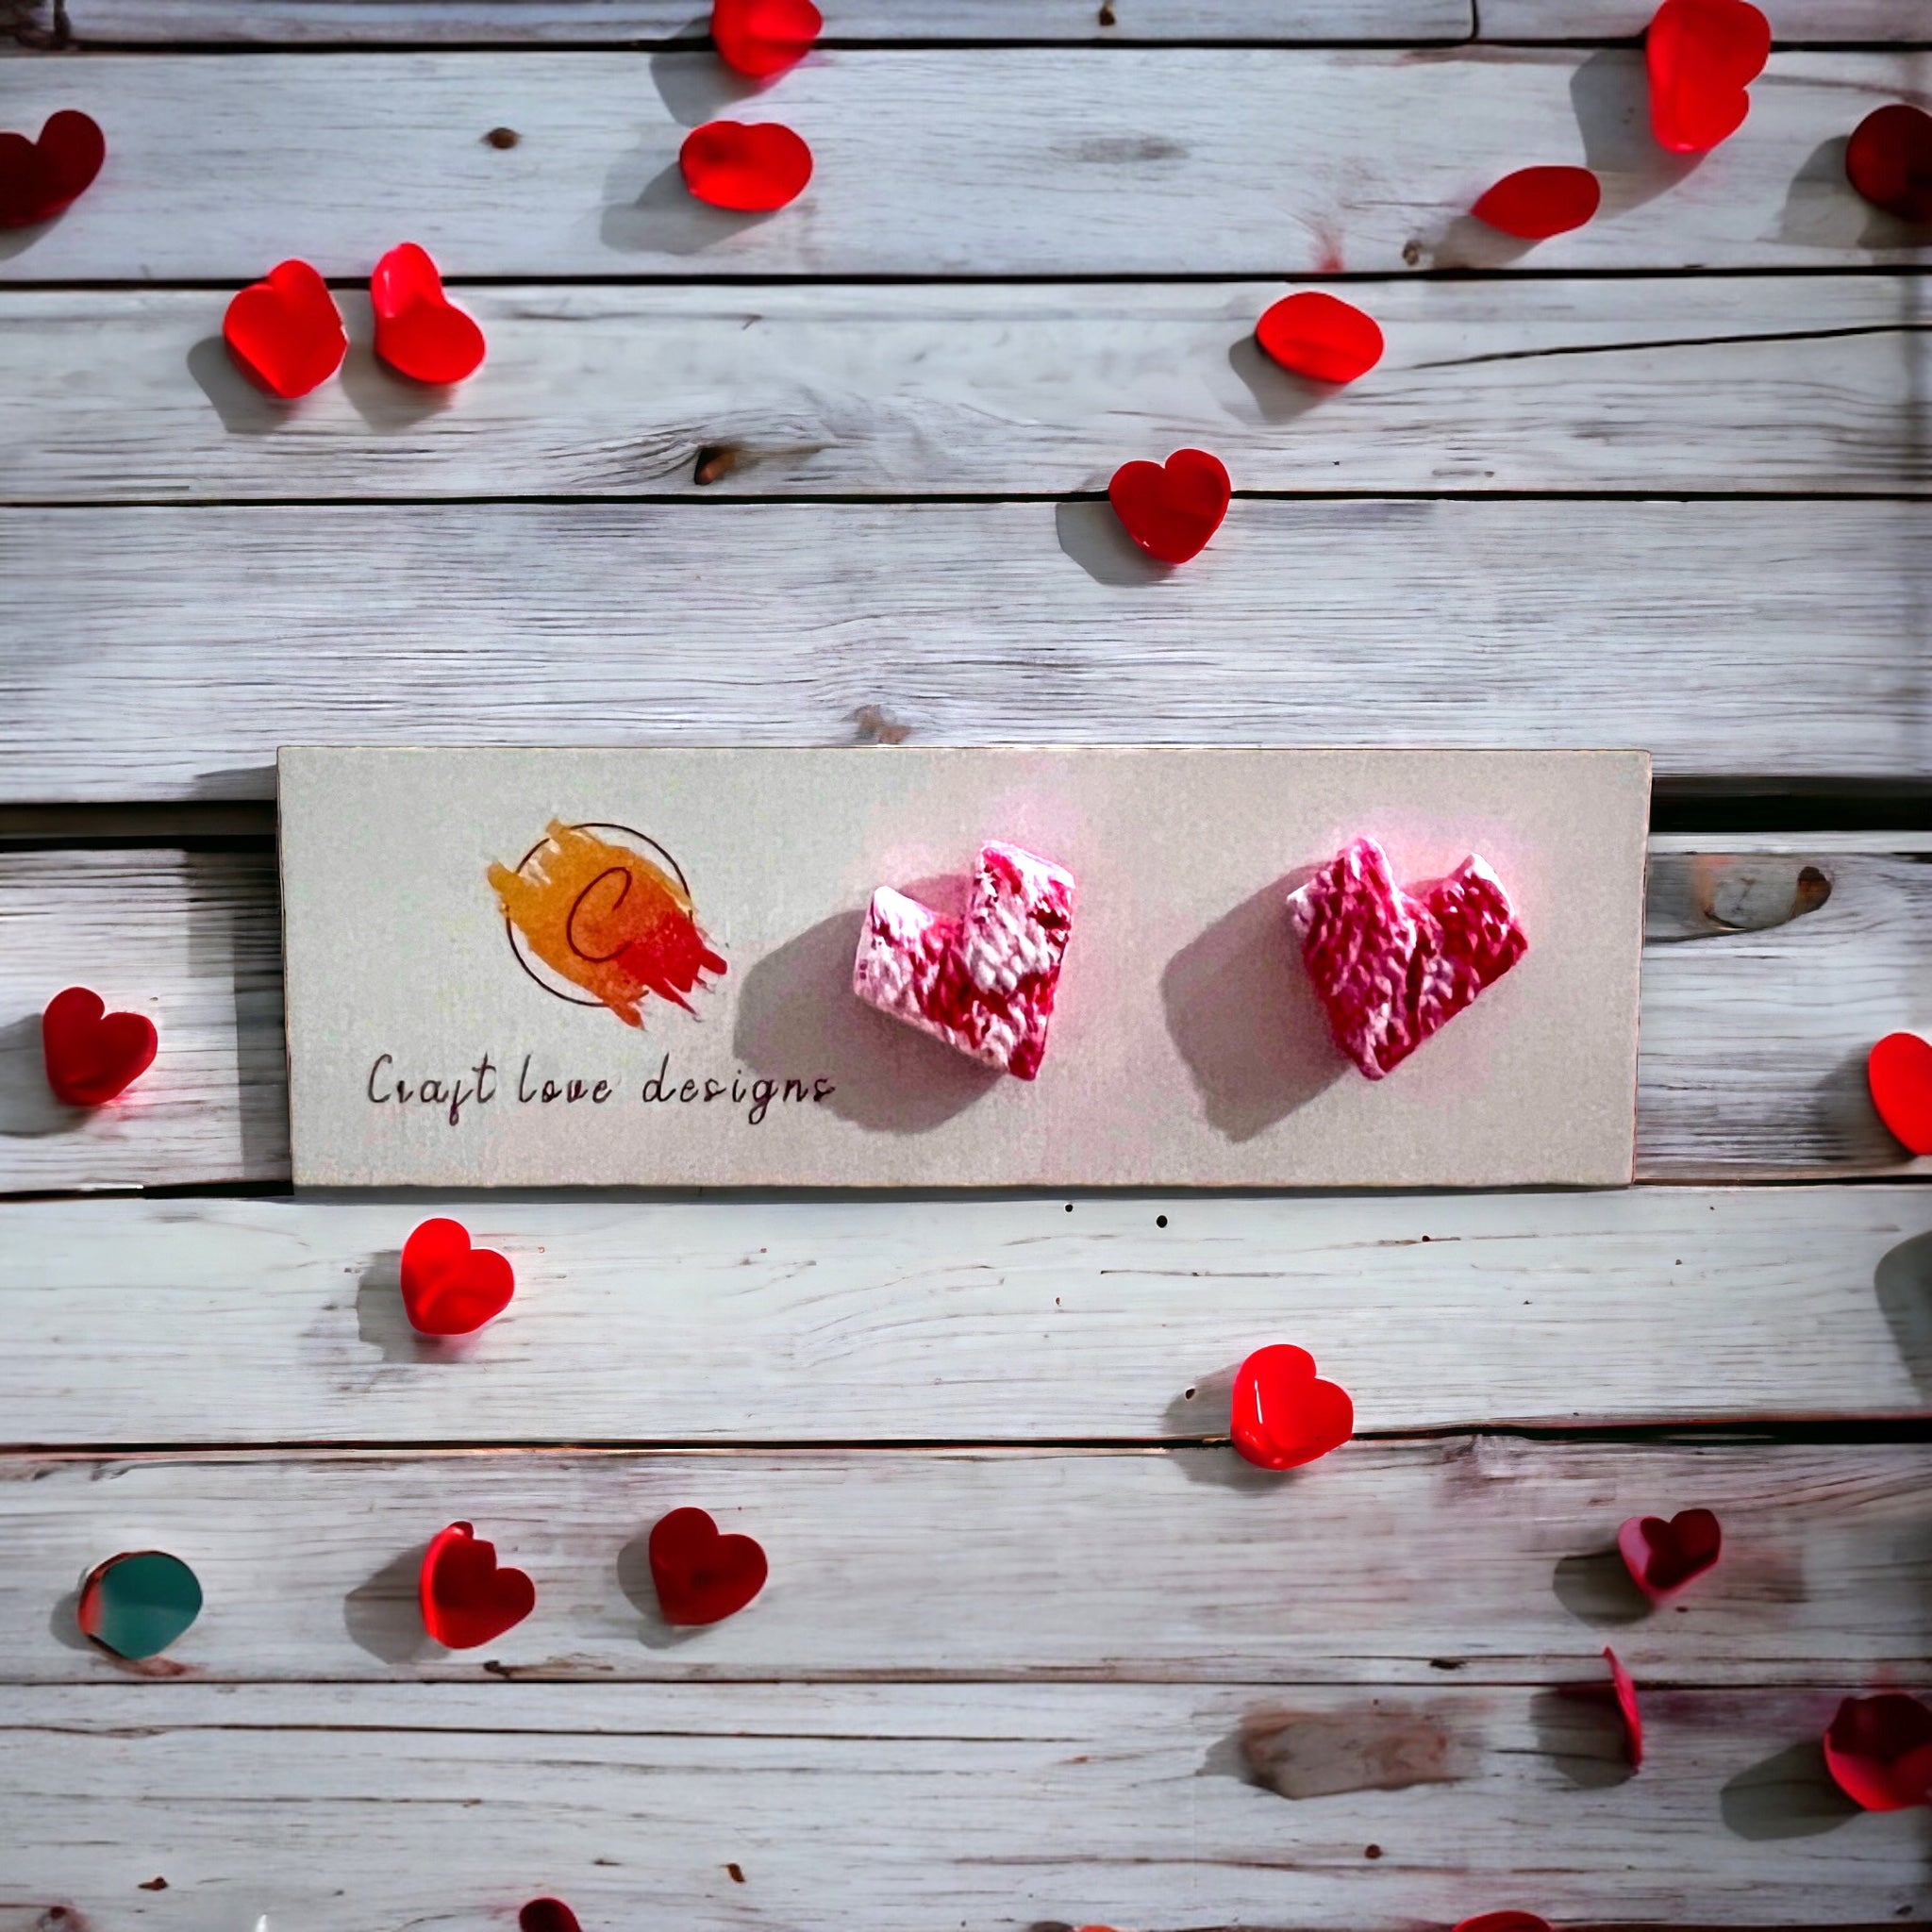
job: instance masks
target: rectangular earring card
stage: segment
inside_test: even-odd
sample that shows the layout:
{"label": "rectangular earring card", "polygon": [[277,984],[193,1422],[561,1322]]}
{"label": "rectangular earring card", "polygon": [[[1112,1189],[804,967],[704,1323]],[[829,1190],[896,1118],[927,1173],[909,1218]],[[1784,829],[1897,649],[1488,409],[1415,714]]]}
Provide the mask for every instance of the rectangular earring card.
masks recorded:
{"label": "rectangular earring card", "polygon": [[283,749],[278,765],[294,1179],[300,1186],[1378,1186],[1623,1185],[1631,1177],[1649,759],[1641,752],[903,747],[828,750]]}

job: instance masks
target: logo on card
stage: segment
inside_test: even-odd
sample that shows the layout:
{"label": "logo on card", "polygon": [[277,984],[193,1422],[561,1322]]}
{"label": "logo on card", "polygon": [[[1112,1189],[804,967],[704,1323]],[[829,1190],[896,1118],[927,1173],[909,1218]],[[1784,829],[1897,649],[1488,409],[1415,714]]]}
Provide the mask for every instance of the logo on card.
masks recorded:
{"label": "logo on card", "polygon": [[688,884],[677,863],[661,845],[627,826],[600,823],[568,824],[553,820],[546,833],[513,869],[492,861],[487,873],[503,912],[512,951],[524,971],[548,992],[574,1005],[604,1007],[630,1026],[642,1027],[644,1004],[652,994],[693,1012],[688,994],[706,988],[704,974],[722,974],[728,969],[697,924]]}

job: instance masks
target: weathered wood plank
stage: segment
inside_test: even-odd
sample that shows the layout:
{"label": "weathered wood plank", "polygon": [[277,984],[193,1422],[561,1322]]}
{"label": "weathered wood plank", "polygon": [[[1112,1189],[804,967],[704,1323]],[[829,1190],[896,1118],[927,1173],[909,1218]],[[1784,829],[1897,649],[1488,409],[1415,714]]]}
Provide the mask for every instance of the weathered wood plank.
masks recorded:
{"label": "weathered wood plank", "polygon": [[[67,0],[68,26],[74,41],[165,44],[172,42],[263,44],[500,43],[568,44],[575,42],[688,42],[705,32],[708,10],[699,0],[252,0],[244,8],[218,0]],[[1474,30],[1472,0],[839,0],[826,8],[826,35],[839,41],[1178,42],[1334,40],[1361,42],[1464,38]],[[52,30],[51,0],[10,0],[28,25]]]}
{"label": "weathered wood plank", "polygon": [[[290,1171],[275,864],[267,856],[139,851],[0,854],[0,1192],[287,1178]],[[1812,851],[1807,844],[1734,854],[1657,848],[1651,862],[1639,1086],[1639,1174],[1649,1179],[1895,1175],[1914,1169],[1870,1107],[1861,1071],[1870,1041],[1903,1025],[1932,1029],[1923,962],[1932,947],[1932,870],[1925,848],[1890,853],[1868,848]],[[42,1079],[37,1015],[53,992],[76,976],[158,1018],[165,1045],[156,1067],[121,1104],[85,1113],[56,1104]]]}
{"label": "weathered wood plank", "polygon": [[175,1444],[1183,1441],[1224,1435],[1232,1370],[1260,1342],[1292,1338],[1353,1391],[1362,1430],[1922,1415],[1932,1396],[1932,1197],[1917,1188],[1858,1188],[1361,1198],[1212,1196],[687,1202],[472,1197],[453,1205],[478,1241],[509,1253],[521,1283],[512,1307],[465,1348],[420,1344],[407,1328],[395,1285],[396,1257],[425,1201],[131,1199],[0,1206],[0,1415],[15,1446],[111,1448]]}
{"label": "weathered wood plank", "polygon": [[916,731],[923,741],[1034,741],[1645,746],[1663,783],[1680,775],[1915,777],[1932,768],[1932,721],[1920,614],[1932,600],[1932,520],[1919,504],[1257,500],[1238,501],[1205,558],[1167,573],[1130,547],[1105,501],[967,505],[601,504],[42,508],[0,512],[0,576],[9,588],[0,674],[0,798],[26,802],[269,796],[276,743],[675,742],[832,743]]}
{"label": "weathered wood plank", "polygon": [[[569,1679],[1085,1678],[1313,1683],[1545,1682],[1605,1641],[1647,1682],[1714,1685],[1828,1685],[1876,1674],[1912,1680],[1932,1671],[1932,1446],[1590,1446],[1489,1438],[1351,1445],[1293,1484],[1261,1476],[1223,1449],[1142,1452],[603,1454],[0,1458],[0,1682],[101,1682],[126,1669],[48,1619],[83,1573],[116,1549],[166,1548],[194,1567],[208,1607],[163,1666],[208,1681],[509,1676]],[[643,1544],[660,1513],[694,1503],[765,1545],[773,1576],[754,1613],[678,1640],[658,1613]],[[453,1516],[471,1521],[539,1585],[537,1613],[484,1651],[446,1654],[424,1636],[415,1588],[423,1546]],[[1727,1551],[1682,1616],[1646,1610],[1612,1547],[1620,1521],[1696,1504],[1719,1512]]]}
{"label": "weathered wood plank", "polygon": [[[1597,42],[1642,35],[1656,8],[1651,0],[1479,0],[1479,38],[1488,41],[1569,40]],[[1921,0],[1778,0],[1767,9],[1777,41],[1840,43],[1925,43],[1932,41],[1932,21]]]}
{"label": "weathered wood plank", "polygon": [[[340,277],[365,276],[382,249],[406,237],[423,242],[452,275],[1274,275],[1453,267],[1839,267],[1919,259],[1924,236],[1864,204],[1843,180],[1841,143],[1862,113],[1924,83],[1910,55],[1779,53],[1756,89],[1749,132],[1688,168],[1650,138],[1641,58],[1633,52],[1458,48],[1429,55],[1328,50],[1044,48],[824,53],[767,95],[746,99],[707,54],[502,53],[100,57],[72,63],[15,59],[0,66],[0,123],[28,125],[56,106],[86,108],[108,130],[109,158],[100,182],[64,220],[7,238],[6,273],[13,280],[251,279],[293,251]],[[814,145],[818,173],[796,206],[762,220],[705,208],[685,193],[675,158],[688,126],[724,109],[791,125]],[[1465,210],[1498,175],[1526,162],[1588,162],[1605,181],[1605,212],[1589,225],[1534,249],[1475,223]],[[183,181],[257,181],[273,192],[183,198]],[[522,138],[507,149],[484,138],[506,125]]]}
{"label": "weathered wood plank", "polygon": [[[1657,1690],[1647,1699],[1645,1768],[1628,1777],[1606,1710],[1552,1690],[1439,1688],[1427,1694],[1271,1687],[579,1685],[218,1687],[141,1685],[37,1690],[9,1697],[0,1793],[10,1826],[7,1932],[60,1923],[34,1915],[55,1901],[96,1931],[287,1921],[313,1932],[433,1924],[439,1932],[500,1932],[523,1899],[555,1890],[588,1925],[828,1925],[875,1931],[942,1923],[995,1932],[1091,1920],[1146,1925],[1280,1925],[1401,1932],[1507,1901],[1579,1924],[1817,1924],[1901,1921],[1926,1910],[1927,1812],[1858,1815],[1824,1783],[1816,1740],[1836,1706],[1836,1690]],[[1566,1682],[1600,1681],[1593,1637],[1580,1641]]]}
{"label": "weathered wood plank", "polygon": [[579,494],[1056,493],[1100,489],[1126,453],[1209,446],[1245,490],[1436,491],[1581,490],[1922,493],[1932,487],[1923,401],[1932,384],[1932,296],[1917,278],[1804,277],[1694,281],[1409,282],[1339,289],[1377,314],[1390,344],[1382,365],[1344,395],[1301,382],[1267,360],[1251,332],[1281,283],[1030,287],[487,288],[464,291],[491,343],[487,375],[434,408],[374,362],[366,295],[343,293],[355,347],[343,376],[294,409],[263,396],[229,362],[220,339],[219,291],[0,291],[0,391],[13,398],[0,464],[0,499],[17,502]]}

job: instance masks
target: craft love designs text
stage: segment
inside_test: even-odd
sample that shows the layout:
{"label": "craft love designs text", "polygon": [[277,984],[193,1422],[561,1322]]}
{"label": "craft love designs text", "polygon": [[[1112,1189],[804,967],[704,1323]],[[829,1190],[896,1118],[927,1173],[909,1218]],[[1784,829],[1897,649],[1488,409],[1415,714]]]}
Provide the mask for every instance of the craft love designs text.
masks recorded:
{"label": "craft love designs text", "polygon": [[[371,1104],[437,1108],[452,1128],[462,1124],[468,1108],[491,1105],[502,1096],[520,1106],[600,1107],[623,1098],[625,1076],[552,1076],[538,1068],[534,1053],[523,1054],[512,1086],[505,1084],[499,1063],[486,1051],[458,1075],[412,1077],[398,1072],[397,1057],[385,1051],[370,1065],[365,1091]],[[822,1104],[838,1090],[828,1076],[751,1077],[739,1069],[728,1081],[715,1076],[674,1078],[668,1051],[637,1095],[645,1106],[728,1103],[744,1108],[747,1125],[761,1125],[772,1105]]]}

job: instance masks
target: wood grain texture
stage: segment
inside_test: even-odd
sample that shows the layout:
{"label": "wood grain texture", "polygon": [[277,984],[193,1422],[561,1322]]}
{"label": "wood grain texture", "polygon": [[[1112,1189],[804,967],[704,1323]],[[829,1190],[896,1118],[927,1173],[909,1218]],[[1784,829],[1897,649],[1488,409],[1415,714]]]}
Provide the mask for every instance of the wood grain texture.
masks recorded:
{"label": "wood grain texture", "polygon": [[[334,276],[366,277],[380,251],[405,237],[423,242],[451,275],[1211,275],[1239,276],[1440,268],[1851,267],[1918,260],[1924,237],[1861,201],[1843,180],[1842,142],[1863,113],[1924,83],[1909,54],[1776,54],[1741,135],[1690,167],[1652,140],[1641,58],[1632,52],[1460,48],[1435,52],[1044,48],[826,53],[751,98],[707,54],[499,53],[209,56],[103,56],[79,62],[8,61],[0,71],[0,125],[35,125],[54,107],[87,109],[108,130],[109,157],[98,185],[63,220],[9,235],[0,253],[8,280],[251,280],[293,251]],[[817,174],[798,203],[767,219],[701,206],[683,190],[675,155],[688,127],[722,113],[790,124],[813,145]],[[1529,161],[1590,164],[1605,183],[1604,212],[1587,226],[1531,250],[1465,213],[1495,177]],[[204,197],[183,221],[179,182],[208,179],[272,183],[275,192]],[[505,150],[484,138],[506,125],[522,138]]]}
{"label": "wood grain texture", "polygon": [[[1650,0],[1480,0],[1479,39],[1493,41],[1567,40],[1596,42],[1641,36],[1656,9]],[[1776,41],[1842,43],[1925,43],[1932,39],[1932,23],[1920,0],[1779,0],[1768,9]]]}
{"label": "wood grain texture", "polygon": [[1249,491],[1520,491],[1925,492],[1932,485],[1923,402],[1932,384],[1932,329],[1924,283],[1906,277],[1807,277],[1340,284],[1336,291],[1374,310],[1390,343],[1381,366],[1345,392],[1296,379],[1259,352],[1251,330],[1283,284],[700,289],[670,287],[475,289],[462,293],[491,341],[486,375],[435,402],[374,360],[366,295],[341,295],[355,345],[342,377],[293,408],[264,396],[231,364],[220,341],[220,291],[0,291],[0,390],[14,399],[0,461],[0,500],[28,502],[521,495],[1041,494],[1101,489],[1124,456],[1208,446]]}
{"label": "wood grain texture", "polygon": [[[0,1188],[12,1192],[196,1182],[287,1180],[290,1171],[275,870],[266,856],[137,852],[0,853]],[[1917,1170],[1872,1110],[1862,1071],[1871,1041],[1904,1025],[1932,1029],[1923,962],[1932,945],[1932,870],[1926,852],[1811,848],[1731,853],[1659,848],[1650,868],[1639,1086],[1639,1174],[1650,1179],[1893,1175]],[[120,1104],[88,1112],[56,1104],[42,1078],[38,1014],[54,992],[76,977],[156,1018],[164,1042],[156,1066]]]}
{"label": "wood grain texture", "polygon": [[[547,1201],[497,1195],[454,1201],[125,1199],[0,1206],[0,1415],[15,1446],[95,1447],[242,1444],[1175,1441],[1224,1436],[1231,1374],[1255,1346],[1291,1338],[1353,1392],[1360,1430],[1924,1415],[1932,1396],[1932,1196],[1917,1188],[1868,1188],[1394,1197],[1242,1196],[784,1199]],[[396,1255],[427,1211],[450,1211],[513,1260],[520,1285],[511,1307],[467,1346],[422,1343],[408,1331],[396,1289]]]}
{"label": "wood grain texture", "polygon": [[[709,9],[701,0],[252,0],[244,7],[219,0],[67,0],[70,29],[79,42],[153,43],[373,44],[384,43],[566,44],[575,42],[688,42],[705,32]],[[1176,42],[1336,40],[1361,42],[1464,38],[1474,30],[1472,0],[836,0],[826,11],[826,36],[840,41]],[[30,23],[51,27],[50,0],[24,0]]]}
{"label": "wood grain texture", "polygon": [[[222,1682],[375,1679],[1080,1679],[1312,1683],[1549,1682],[1607,1641],[1646,1683],[1772,1686],[1932,1675],[1932,1446],[1601,1446],[1463,1438],[1352,1444],[1292,1481],[1264,1475],[1224,1448],[1156,1452],[603,1454],[0,1458],[0,1682],[105,1682],[128,1671],[49,1614],[107,1553],[164,1548],[194,1568],[208,1607],[155,1670]],[[658,1612],[644,1544],[658,1515],[693,1503],[766,1548],[772,1578],[751,1611],[702,1632],[676,1632]],[[425,1637],[415,1591],[424,1544],[452,1518],[469,1521],[539,1587],[536,1614],[483,1650],[447,1653]],[[1649,1613],[1612,1547],[1623,1519],[1696,1505],[1717,1510],[1725,1533],[1723,1562],[1672,1607]]]}
{"label": "wood grain texture", "polygon": [[0,578],[8,584],[8,649],[0,656],[0,799],[25,802],[269,796],[277,743],[833,743],[915,733],[921,741],[1645,746],[1663,783],[1686,775],[1915,778],[1932,766],[1922,616],[1932,597],[1932,515],[1916,504],[1240,500],[1203,558],[1169,573],[1132,549],[1105,501],[966,505],[602,504],[44,508],[0,511]]}
{"label": "wood grain texture", "polygon": [[[1816,1744],[1838,1690],[1656,1690],[1645,1701],[1648,1757],[1632,1778],[1604,1707],[1555,1690],[1454,1688],[1368,1696],[1354,1689],[1132,1686],[335,1685],[289,1688],[141,1685],[36,1689],[8,1698],[0,1797],[11,1824],[6,1932],[61,1924],[34,1915],[58,1901],[95,1932],[190,1924],[244,1932],[261,1916],[316,1932],[423,1925],[438,1932],[501,1932],[521,1902],[542,1891],[566,1897],[585,1925],[960,1925],[1000,1932],[1092,1920],[1155,1926],[1270,1925],[1402,1932],[1508,1901],[1574,1924],[1878,1924],[1926,1910],[1927,1812],[1858,1815],[1824,1783]],[[1604,1671],[1588,1641],[1561,1681],[1596,1686]]]}

